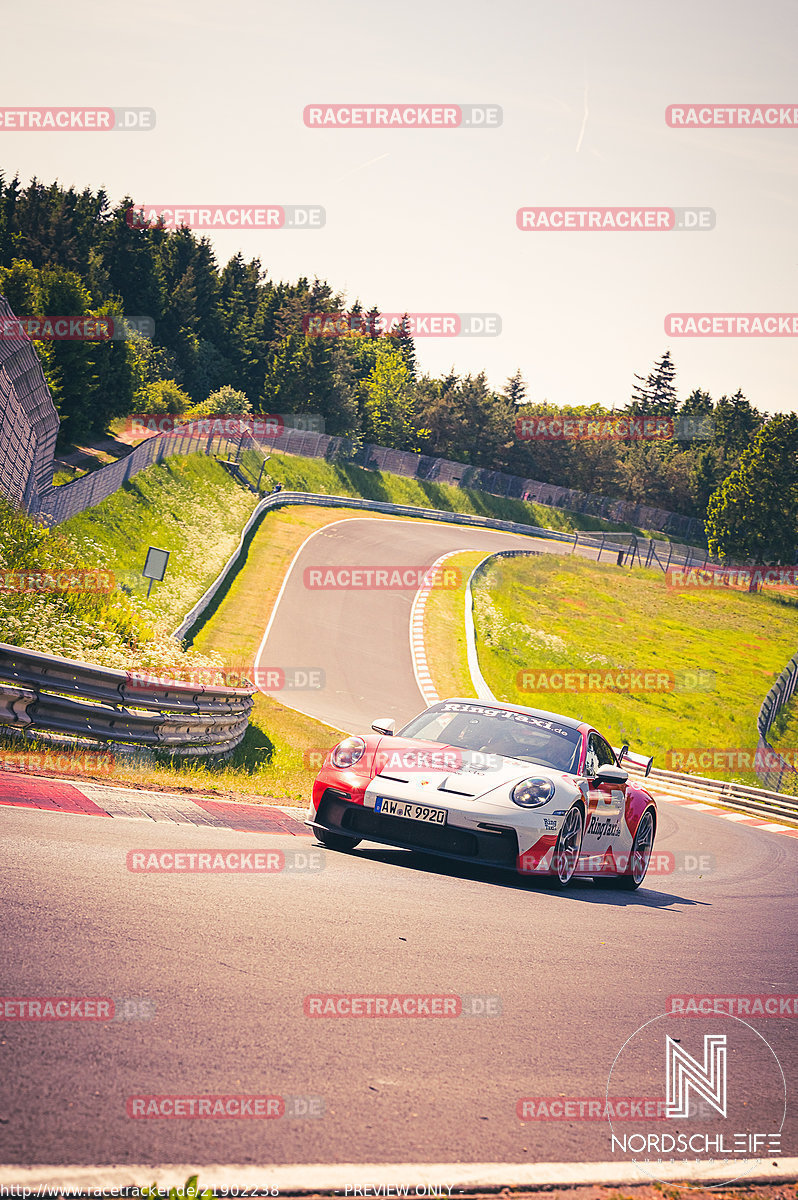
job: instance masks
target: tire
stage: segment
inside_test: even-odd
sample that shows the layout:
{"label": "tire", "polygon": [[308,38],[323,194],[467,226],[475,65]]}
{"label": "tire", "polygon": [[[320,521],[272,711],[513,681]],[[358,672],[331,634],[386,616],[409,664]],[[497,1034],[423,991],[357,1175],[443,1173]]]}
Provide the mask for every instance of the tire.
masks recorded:
{"label": "tire", "polygon": [[362,839],[353,837],[324,830],[314,829],[314,834],[316,838],[322,845],[331,850],[344,851],[352,850],[359,844]]}
{"label": "tire", "polygon": [[583,808],[577,804],[569,810],[559,832],[552,861],[555,866],[555,873],[547,878],[554,888],[563,889],[570,885],[578,864],[585,827]]}
{"label": "tire", "polygon": [[653,810],[647,807],[640,820],[633,841],[630,857],[630,872],[607,880],[607,885],[616,889],[634,891],[640,887],[646,875],[652,850],[656,827],[656,822]]}

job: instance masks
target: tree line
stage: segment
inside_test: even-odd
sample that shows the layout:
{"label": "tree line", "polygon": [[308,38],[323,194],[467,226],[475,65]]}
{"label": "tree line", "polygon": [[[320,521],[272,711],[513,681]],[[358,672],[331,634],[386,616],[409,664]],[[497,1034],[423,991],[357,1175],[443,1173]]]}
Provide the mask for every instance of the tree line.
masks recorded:
{"label": "tree line", "polygon": [[[199,411],[220,388],[244,394],[253,412],[319,413],[328,433],[437,456],[594,493],[640,502],[704,519],[711,496],[732,473],[765,420],[741,392],[715,400],[700,387],[678,400],[674,364],[667,350],[644,376],[635,375],[631,391],[611,410],[592,401],[566,408],[528,401],[527,384],[518,370],[497,391],[482,373],[460,375],[453,369],[437,379],[419,368],[414,341],[404,320],[380,332],[378,307],[351,303],[323,279],[274,282],[258,258],[247,261],[240,252],[220,267],[210,241],[186,228],[140,227],[129,219],[133,198],[113,206],[106,192],[0,177],[0,289],[17,315],[74,315],[151,318],[155,333],[109,342],[39,341],[35,344],[62,423],[61,443],[79,442],[103,433],[113,419],[130,414]],[[604,423],[605,434],[587,439],[524,436],[535,420]],[[607,435],[607,423],[634,416],[676,423],[677,436],[642,438]],[[307,332],[309,313],[348,313],[343,334],[331,337]]]}

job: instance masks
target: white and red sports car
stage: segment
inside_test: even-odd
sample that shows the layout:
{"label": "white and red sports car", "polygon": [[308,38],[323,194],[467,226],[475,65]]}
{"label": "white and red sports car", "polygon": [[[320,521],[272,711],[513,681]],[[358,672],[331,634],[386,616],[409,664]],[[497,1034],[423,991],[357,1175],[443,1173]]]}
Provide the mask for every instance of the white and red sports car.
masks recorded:
{"label": "white and red sports car", "polygon": [[433,705],[395,734],[393,719],[375,720],[370,735],[347,737],[328,754],[315,781],[308,823],[324,847],[348,851],[364,840],[494,867],[511,869],[523,875],[550,877],[556,885],[565,886],[576,876],[597,878],[632,891],[640,886],[648,868],[657,825],[656,801],[641,785],[632,782],[621,764],[625,757],[649,771],[652,760],[630,755],[626,745],[617,755],[607,740],[590,725],[553,713],[505,703],[454,698]]}

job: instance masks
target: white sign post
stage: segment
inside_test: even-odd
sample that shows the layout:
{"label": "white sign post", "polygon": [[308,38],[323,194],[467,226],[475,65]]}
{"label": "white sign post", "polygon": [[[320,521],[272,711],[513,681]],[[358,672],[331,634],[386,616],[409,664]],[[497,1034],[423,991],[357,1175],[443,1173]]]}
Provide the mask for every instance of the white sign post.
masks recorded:
{"label": "white sign post", "polygon": [[143,572],[143,576],[149,580],[147,599],[149,599],[153,581],[163,581],[170,553],[169,551],[153,547],[149,547]]}

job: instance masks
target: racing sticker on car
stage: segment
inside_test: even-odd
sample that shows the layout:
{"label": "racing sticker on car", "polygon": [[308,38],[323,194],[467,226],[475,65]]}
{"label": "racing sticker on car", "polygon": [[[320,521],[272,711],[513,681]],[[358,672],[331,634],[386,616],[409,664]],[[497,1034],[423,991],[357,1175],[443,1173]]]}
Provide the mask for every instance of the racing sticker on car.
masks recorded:
{"label": "racing sticker on car", "polygon": [[611,821],[609,817],[590,817],[588,824],[587,832],[595,834],[596,838],[619,838],[620,834],[620,822],[616,821]]}
{"label": "racing sticker on car", "polygon": [[616,837],[621,835],[621,828],[620,823],[614,822],[607,818],[601,819],[595,816],[592,816],[587,828],[587,833],[592,834],[600,838],[605,837]]}
{"label": "racing sticker on car", "polygon": [[548,831],[552,831],[556,829],[558,825],[557,821],[544,817],[544,828]]}
{"label": "racing sticker on car", "polygon": [[441,706],[440,711],[449,712],[461,712],[494,717],[536,727],[543,728],[566,738],[572,738],[576,731],[563,729],[546,720],[521,713],[472,704],[466,704],[447,702]]}

